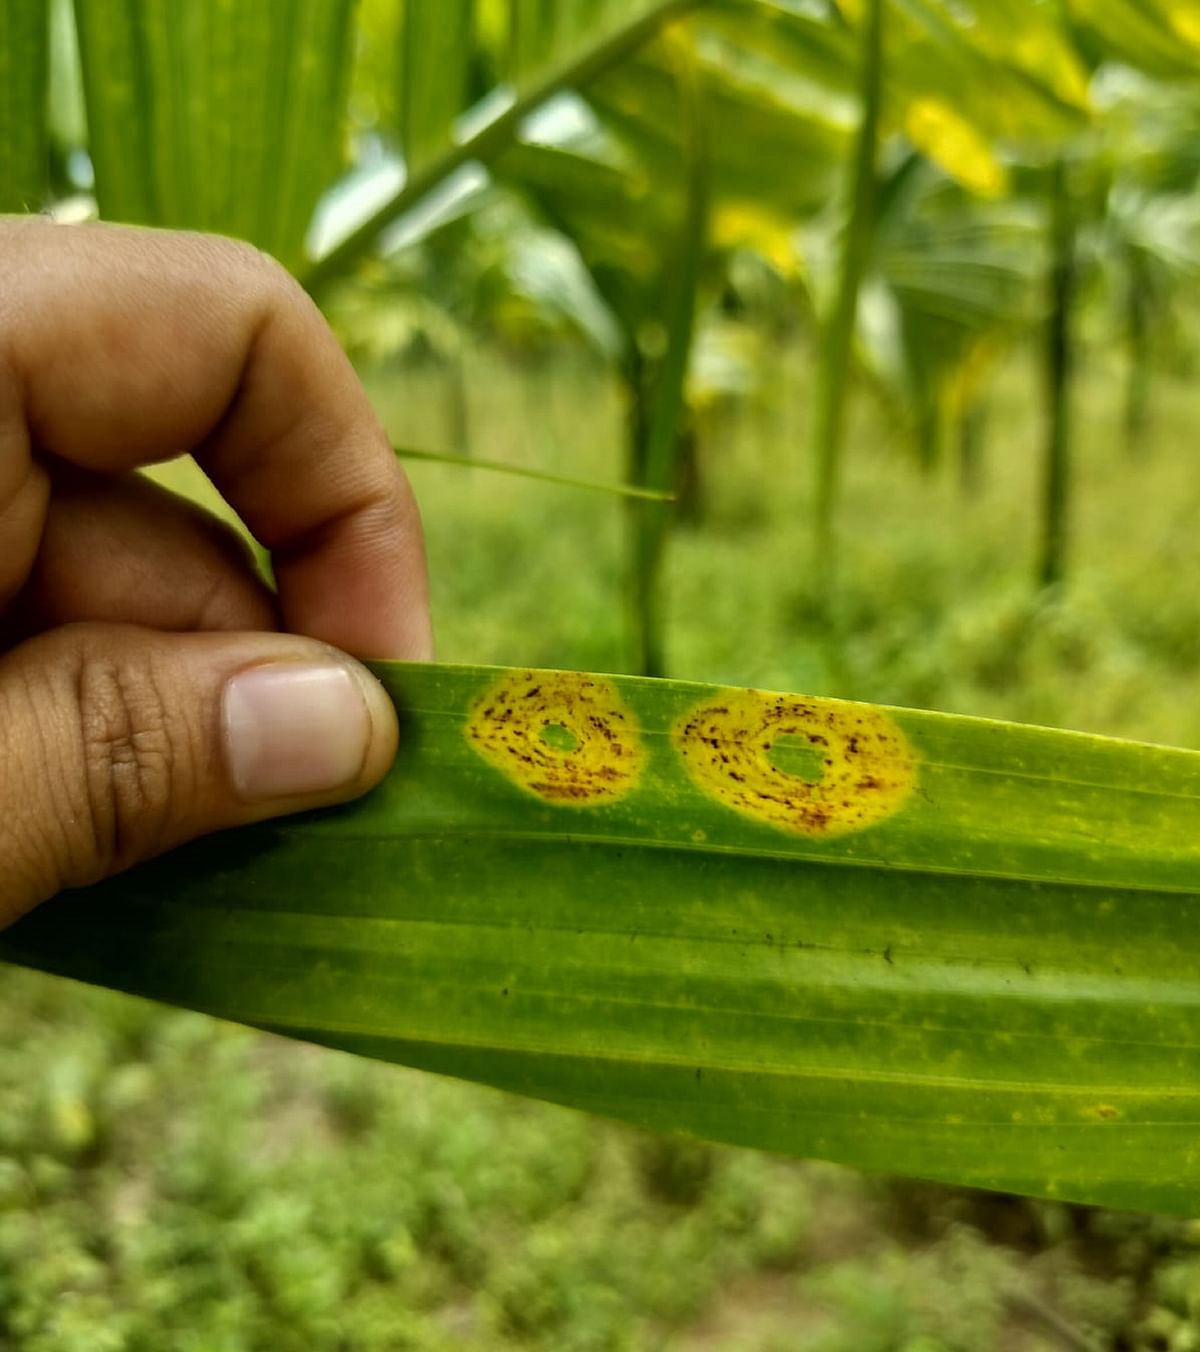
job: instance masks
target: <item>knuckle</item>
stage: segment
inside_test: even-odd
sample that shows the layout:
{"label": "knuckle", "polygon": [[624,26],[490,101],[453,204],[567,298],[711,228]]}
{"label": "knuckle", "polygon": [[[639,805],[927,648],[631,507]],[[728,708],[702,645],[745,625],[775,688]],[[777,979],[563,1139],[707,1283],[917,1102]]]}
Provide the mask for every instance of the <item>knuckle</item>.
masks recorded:
{"label": "knuckle", "polygon": [[206,278],[222,278],[236,284],[242,294],[256,297],[260,305],[269,307],[280,294],[299,287],[285,267],[271,255],[249,241],[208,233],[195,231],[176,234],[170,244],[177,254],[184,247],[191,250],[197,274]]}
{"label": "knuckle", "polygon": [[267,293],[291,292],[300,288],[286,268],[273,256],[250,241],[221,238],[221,246],[229,250],[228,259],[245,270]]}
{"label": "knuckle", "polygon": [[189,772],[187,745],[149,659],[127,660],[91,654],[80,659],[75,674],[75,702],[82,755],[81,814],[89,835],[87,852],[95,877],[102,877],[158,850],[164,840],[172,803],[180,782]]}

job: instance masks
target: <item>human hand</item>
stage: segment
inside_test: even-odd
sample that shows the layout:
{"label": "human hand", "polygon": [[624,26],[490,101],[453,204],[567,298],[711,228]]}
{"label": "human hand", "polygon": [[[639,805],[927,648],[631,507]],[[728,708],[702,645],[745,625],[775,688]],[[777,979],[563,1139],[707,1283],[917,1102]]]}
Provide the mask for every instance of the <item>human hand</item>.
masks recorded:
{"label": "human hand", "polygon": [[[432,655],[423,548],[416,503],[360,384],[319,313],[286,272],[249,247],[216,238],[104,226],[66,227],[35,219],[0,219],[0,926],[63,888],[88,884],[206,832],[356,797],[384,776],[397,746],[395,713],[378,682],[348,656],[426,659]],[[259,582],[245,547],[226,526],[132,471],[190,450],[271,555],[279,594]]]}

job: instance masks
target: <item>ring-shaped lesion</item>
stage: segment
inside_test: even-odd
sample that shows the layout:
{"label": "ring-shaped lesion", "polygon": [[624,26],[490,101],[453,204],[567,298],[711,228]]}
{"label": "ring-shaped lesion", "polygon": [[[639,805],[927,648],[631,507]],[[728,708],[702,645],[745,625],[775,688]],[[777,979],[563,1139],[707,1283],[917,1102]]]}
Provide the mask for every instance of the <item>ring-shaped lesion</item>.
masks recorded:
{"label": "ring-shaped lesion", "polygon": [[614,682],[601,677],[556,671],[521,671],[505,674],[473,703],[466,727],[467,739],[481,757],[524,790],[552,804],[585,807],[615,802],[631,791],[640,779],[645,759],[637,720],[621,699]]}
{"label": "ring-shaped lesion", "polygon": [[[916,780],[916,758],[903,732],[891,717],[877,708],[811,697],[771,694],[746,689],[715,696],[689,710],[676,724],[673,738],[694,783],[704,793],[740,813],[787,832],[816,837],[835,837],[864,829],[894,814],[911,794]],[[772,752],[783,739],[799,741],[813,748],[818,770],[811,778],[790,773],[772,762]]]}

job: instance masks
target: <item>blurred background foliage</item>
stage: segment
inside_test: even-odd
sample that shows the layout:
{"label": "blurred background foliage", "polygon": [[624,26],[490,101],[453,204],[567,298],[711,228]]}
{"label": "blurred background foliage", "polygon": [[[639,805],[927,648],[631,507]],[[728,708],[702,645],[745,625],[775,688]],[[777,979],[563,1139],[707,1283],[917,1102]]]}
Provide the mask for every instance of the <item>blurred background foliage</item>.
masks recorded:
{"label": "blurred background foliage", "polygon": [[[217,230],[251,240],[289,265],[328,312],[397,442],[463,461],[412,467],[427,521],[443,658],[653,672],[986,714],[1200,747],[1200,546],[1195,404],[1200,218],[1200,4],[1187,0],[152,0],[0,0],[0,209]],[[643,1136],[562,1111],[225,1028],[210,1021],[6,970],[0,1000],[0,1345],[40,1352],[104,1349],[699,1348],[946,1352],[950,1349],[1200,1349],[1200,1239],[1194,1225],[862,1179],[844,1171]],[[472,456],[568,475],[670,488],[675,505],[610,501],[469,468]]]}

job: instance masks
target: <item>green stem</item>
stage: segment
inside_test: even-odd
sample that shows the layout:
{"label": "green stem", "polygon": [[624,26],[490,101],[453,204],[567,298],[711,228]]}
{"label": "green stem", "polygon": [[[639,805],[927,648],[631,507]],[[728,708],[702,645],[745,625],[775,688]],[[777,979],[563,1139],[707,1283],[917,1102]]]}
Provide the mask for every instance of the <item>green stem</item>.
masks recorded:
{"label": "green stem", "polygon": [[1050,236],[1051,254],[1048,278],[1048,316],[1044,354],[1044,373],[1046,385],[1047,436],[1043,486],[1043,536],[1037,576],[1043,587],[1057,586],[1064,578],[1067,552],[1070,473],[1070,391],[1072,375],[1072,313],[1075,296],[1075,241],[1066,162],[1060,157],[1053,166],[1050,187]]}
{"label": "green stem", "polygon": [[851,211],[843,239],[837,291],[830,314],[822,328],[812,433],[812,449],[816,475],[814,507],[813,577],[822,595],[833,581],[836,550],[835,515],[851,360],[859,292],[874,240],[878,137],[883,93],[885,0],[868,0],[862,25],[859,88],[862,110],[854,154]]}
{"label": "green stem", "polygon": [[665,24],[698,6],[703,0],[662,0],[648,12],[518,95],[511,105],[480,130],[415,172],[393,196],[300,277],[308,292],[315,294],[331,280],[343,274],[359,257],[371,250],[381,232],[457,169],[470,162],[489,162],[517,135],[521,124],[538,106],[566,88],[579,89],[654,37]]}
{"label": "green stem", "polygon": [[[632,670],[645,674],[664,663],[659,639],[659,626],[655,603],[656,589],[653,585],[651,563],[645,551],[642,517],[631,507],[627,514],[627,553],[625,575],[625,596],[629,642],[629,663]],[[637,347],[636,336],[632,334],[624,374],[627,399],[627,481],[641,484],[646,480],[651,400],[651,365]]]}
{"label": "green stem", "polygon": [[[634,378],[638,385],[632,434],[632,481],[663,493],[678,490],[686,408],[686,383],[695,329],[697,293],[707,242],[709,163],[702,90],[692,57],[680,51],[677,62],[680,138],[685,179],[682,221],[668,258],[672,259],[665,279],[663,320],[667,336],[667,348],[661,360],[652,364],[636,357]],[[665,675],[661,594],[662,565],[673,513],[664,502],[631,502],[631,621],[635,669],[644,675]]]}

